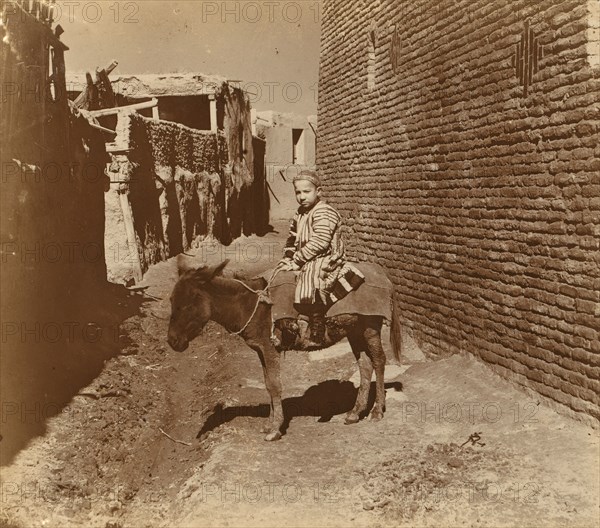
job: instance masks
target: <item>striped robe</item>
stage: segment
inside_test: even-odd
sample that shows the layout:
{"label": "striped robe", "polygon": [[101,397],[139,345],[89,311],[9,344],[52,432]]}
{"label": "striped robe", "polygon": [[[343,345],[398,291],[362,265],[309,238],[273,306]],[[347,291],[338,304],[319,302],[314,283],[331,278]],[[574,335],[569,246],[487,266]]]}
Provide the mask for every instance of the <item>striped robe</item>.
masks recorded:
{"label": "striped robe", "polygon": [[364,275],[351,264],[344,262],[344,246],[341,234],[341,217],[334,208],[322,201],[318,202],[306,212],[300,207],[291,222],[289,237],[285,243],[284,256],[292,259],[300,268],[297,280],[294,302],[301,304],[316,304],[318,291],[321,301],[326,305],[331,305],[364,282]]}

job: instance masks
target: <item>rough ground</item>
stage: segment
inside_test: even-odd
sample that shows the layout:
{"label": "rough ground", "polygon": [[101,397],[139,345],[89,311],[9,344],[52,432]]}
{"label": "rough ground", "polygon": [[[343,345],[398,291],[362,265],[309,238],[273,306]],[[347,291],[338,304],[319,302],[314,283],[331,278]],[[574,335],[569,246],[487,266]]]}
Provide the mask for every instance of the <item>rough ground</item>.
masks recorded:
{"label": "rough ground", "polygon": [[[213,322],[184,354],[171,351],[166,342],[170,293],[177,274],[174,260],[154,267],[145,278],[147,302],[122,327],[129,337],[119,356],[109,360],[100,375],[68,403],[61,414],[49,419],[44,435],[34,438],[1,473],[2,486],[0,526],[122,527],[213,526],[533,526],[600,527],[598,516],[599,478],[598,431],[562,416],[518,390],[472,358],[456,356],[433,362],[426,360],[414,343],[406,340],[401,364],[387,366],[387,411],[382,422],[344,426],[342,415],[352,407],[358,378],[349,345],[342,343],[323,352],[287,353],[283,365],[285,408],[289,421],[282,441],[266,444],[258,430],[268,411],[260,364],[254,352]],[[276,263],[284,232],[236,241],[228,248],[208,244],[196,250],[191,262],[215,262],[231,257],[230,271],[259,272]]]}

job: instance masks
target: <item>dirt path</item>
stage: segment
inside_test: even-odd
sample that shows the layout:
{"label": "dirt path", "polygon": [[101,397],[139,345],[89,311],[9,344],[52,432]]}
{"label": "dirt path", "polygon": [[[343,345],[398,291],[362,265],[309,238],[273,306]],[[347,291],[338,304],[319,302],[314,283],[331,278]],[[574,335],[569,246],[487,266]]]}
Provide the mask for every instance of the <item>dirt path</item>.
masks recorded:
{"label": "dirt path", "polygon": [[[168,296],[177,275],[174,261],[157,265],[146,277],[147,293],[157,299],[145,304],[141,315],[131,318],[126,325],[131,345],[108,363],[99,377],[68,404],[61,414],[48,420],[46,434],[31,441],[9,466],[2,468],[1,526],[84,526],[108,528],[150,526],[389,526],[598,526],[598,432],[561,416],[511,386],[474,359],[456,356],[435,362],[427,361],[413,343],[407,342],[401,365],[390,365],[386,371],[387,409],[383,422],[364,421],[352,426],[343,425],[343,414],[353,406],[358,378],[349,346],[343,343],[324,352],[287,353],[282,369],[287,429],[281,442],[265,443],[259,429],[269,410],[258,358],[239,338],[227,334],[212,322],[182,355],[169,349],[165,339],[169,312]],[[195,262],[231,259],[230,270],[254,273],[273,265],[279,254],[282,235],[275,232],[260,240],[253,238],[237,241],[228,248],[208,244],[196,251]]]}

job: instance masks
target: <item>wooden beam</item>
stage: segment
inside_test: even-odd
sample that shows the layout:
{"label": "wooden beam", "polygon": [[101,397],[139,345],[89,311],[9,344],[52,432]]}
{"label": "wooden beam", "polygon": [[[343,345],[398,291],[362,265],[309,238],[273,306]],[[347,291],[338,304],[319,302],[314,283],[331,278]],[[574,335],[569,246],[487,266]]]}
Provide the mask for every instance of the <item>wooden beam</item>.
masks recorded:
{"label": "wooden beam", "polygon": [[110,144],[106,144],[106,152],[109,153],[126,153],[132,150],[128,147],[123,147],[119,145]]}
{"label": "wooden beam", "polygon": [[120,112],[127,112],[135,110],[155,107],[158,103],[158,98],[154,98],[150,101],[124,106],[104,109],[89,111],[88,112],[91,116],[95,117],[99,117],[111,115],[114,115]]}
{"label": "wooden beam", "polygon": [[97,89],[94,84],[93,80],[90,73],[86,71],[86,85],[79,95],[75,98],[74,103],[75,107],[79,109],[85,109],[90,106],[93,101],[97,101],[98,93]]}
{"label": "wooden beam", "polygon": [[117,134],[117,132],[107,128],[103,127],[100,125],[92,122],[88,120],[89,125],[94,128],[101,131],[115,135]]}
{"label": "wooden beam", "polygon": [[213,94],[213,96],[209,96],[210,112],[210,130],[213,132],[217,132],[217,111],[216,100],[214,96]]}
{"label": "wooden beam", "polygon": [[96,70],[96,82],[94,83],[98,91],[98,97],[99,103],[98,107],[90,110],[94,111],[99,109],[108,108],[112,108],[118,106],[111,82],[105,69],[100,70]]}

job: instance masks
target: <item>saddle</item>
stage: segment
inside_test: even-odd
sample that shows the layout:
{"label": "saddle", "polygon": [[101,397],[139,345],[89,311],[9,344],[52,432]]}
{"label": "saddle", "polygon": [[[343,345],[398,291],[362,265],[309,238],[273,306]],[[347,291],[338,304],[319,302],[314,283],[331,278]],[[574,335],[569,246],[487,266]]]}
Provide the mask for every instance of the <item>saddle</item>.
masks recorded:
{"label": "saddle", "polygon": [[[365,281],[358,289],[350,292],[343,298],[331,306],[326,313],[326,318],[344,314],[354,314],[379,316],[391,322],[392,316],[392,302],[393,286],[383,267],[373,263],[360,262],[362,263],[353,263],[364,275]],[[274,277],[268,290],[269,295],[272,302],[272,316],[273,322],[283,319],[298,319],[301,314],[296,309],[294,303],[294,296],[296,285],[296,277],[293,271],[279,271]],[[274,273],[272,269],[260,275],[268,281]]]}

